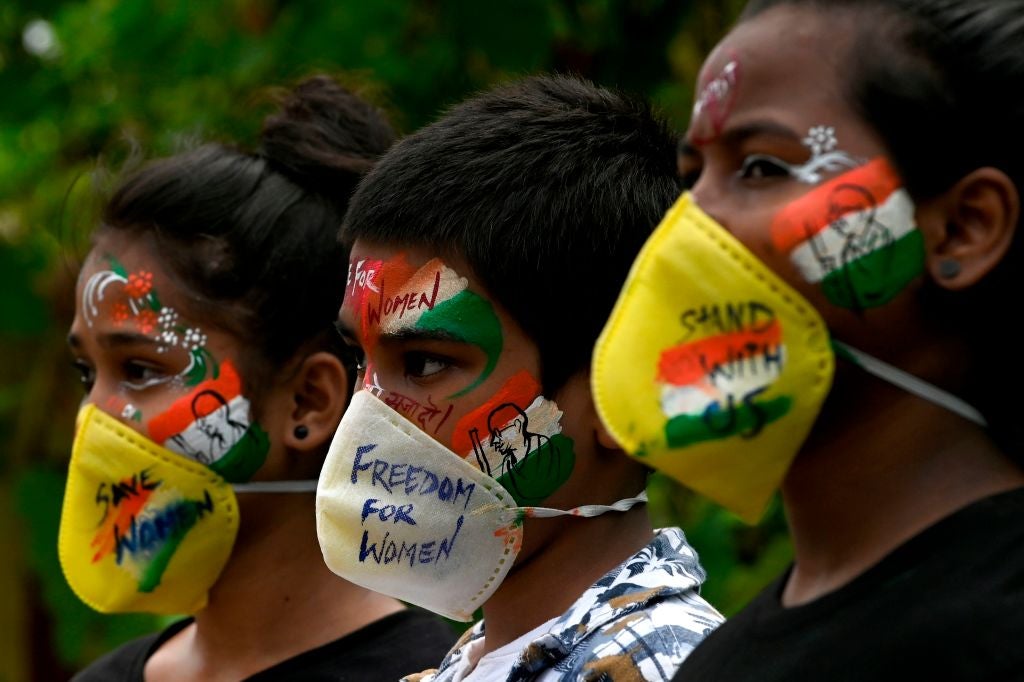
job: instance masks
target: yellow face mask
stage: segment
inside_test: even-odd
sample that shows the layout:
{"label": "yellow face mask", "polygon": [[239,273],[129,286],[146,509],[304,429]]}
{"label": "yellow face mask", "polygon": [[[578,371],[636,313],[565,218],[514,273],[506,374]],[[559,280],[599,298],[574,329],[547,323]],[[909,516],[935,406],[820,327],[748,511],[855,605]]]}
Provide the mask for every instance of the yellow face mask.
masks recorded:
{"label": "yellow face mask", "polygon": [[194,613],[205,606],[209,589],[219,576],[231,552],[239,523],[238,505],[231,486],[208,467],[159,446],[90,404],[81,409],[71,459],[59,534],[59,557],[65,576],[78,597],[93,608],[104,613],[141,612],[164,614]]}
{"label": "yellow face mask", "polygon": [[747,521],[756,523],[807,435],[830,388],[835,363],[826,326],[813,307],[704,212],[687,193],[672,208],[640,252],[610,318],[597,343],[592,366],[592,391],[599,414],[615,440],[631,455],[732,510]]}

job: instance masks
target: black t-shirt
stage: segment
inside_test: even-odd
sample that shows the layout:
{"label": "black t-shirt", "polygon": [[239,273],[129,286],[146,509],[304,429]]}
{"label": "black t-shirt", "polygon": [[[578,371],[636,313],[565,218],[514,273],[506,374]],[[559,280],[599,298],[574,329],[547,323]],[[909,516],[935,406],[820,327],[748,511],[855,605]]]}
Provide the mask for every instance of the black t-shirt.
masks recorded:
{"label": "black t-shirt", "polygon": [[[337,640],[302,653],[248,678],[247,682],[267,682],[278,680],[310,682],[322,680],[359,682],[397,680],[404,675],[438,666],[458,636],[444,621],[414,607],[383,618]],[[145,661],[164,643],[191,623],[190,618],[175,623],[164,631],[134,640],[100,658],[73,678],[73,682],[143,682]]]}
{"label": "black t-shirt", "polygon": [[978,501],[946,518],[911,539],[847,585],[812,602],[793,608],[782,608],[780,598],[786,575],[771,585],[745,609],[716,630],[687,658],[674,681],[716,682],[734,680],[779,681],[894,680],[1024,680],[1024,488]]}

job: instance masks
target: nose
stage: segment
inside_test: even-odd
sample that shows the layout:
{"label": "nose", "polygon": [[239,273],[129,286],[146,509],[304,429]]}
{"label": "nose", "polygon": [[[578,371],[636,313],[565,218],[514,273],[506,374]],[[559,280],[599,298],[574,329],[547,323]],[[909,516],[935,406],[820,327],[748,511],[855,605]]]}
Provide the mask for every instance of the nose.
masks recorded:
{"label": "nose", "polygon": [[691,189],[691,193],[697,205],[707,214],[728,231],[732,232],[729,226],[729,213],[726,202],[721,192],[714,185],[708,173],[703,173]]}

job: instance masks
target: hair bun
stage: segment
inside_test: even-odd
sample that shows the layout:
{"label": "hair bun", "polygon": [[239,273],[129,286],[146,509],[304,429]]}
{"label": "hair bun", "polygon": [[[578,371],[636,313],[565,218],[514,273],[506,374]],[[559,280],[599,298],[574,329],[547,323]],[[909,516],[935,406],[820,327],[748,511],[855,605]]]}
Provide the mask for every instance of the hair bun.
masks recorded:
{"label": "hair bun", "polygon": [[279,110],[264,120],[261,135],[261,155],[277,170],[281,171],[298,184],[328,197],[339,196],[340,203],[347,203],[348,195],[360,179],[395,140],[395,133],[384,113],[361,99],[329,75],[316,75],[302,81],[279,101]]}

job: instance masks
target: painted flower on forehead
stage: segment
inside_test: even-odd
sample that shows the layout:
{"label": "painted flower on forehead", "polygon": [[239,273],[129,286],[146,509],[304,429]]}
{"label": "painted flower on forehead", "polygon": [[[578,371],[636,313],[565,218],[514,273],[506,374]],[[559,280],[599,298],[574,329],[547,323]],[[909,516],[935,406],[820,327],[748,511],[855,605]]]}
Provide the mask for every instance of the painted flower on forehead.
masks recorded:
{"label": "painted flower on forehead", "polygon": [[802,139],[802,144],[811,151],[811,158],[804,164],[790,164],[780,159],[772,158],[774,164],[786,170],[789,175],[799,182],[811,185],[817,185],[824,181],[828,175],[855,168],[864,164],[864,160],[838,148],[838,140],[833,126],[818,125],[810,128],[806,137]]}
{"label": "painted flower on forehead", "polygon": [[125,288],[125,293],[133,298],[140,298],[151,292],[153,285],[153,276],[152,272],[141,270],[136,273],[133,273],[128,276]]}
{"label": "painted flower on forehead", "polygon": [[161,329],[168,330],[173,329],[177,323],[179,318],[178,313],[173,309],[166,307],[162,307],[158,316],[158,323]]}
{"label": "painted flower on forehead", "polygon": [[812,127],[809,131],[807,136],[802,141],[804,145],[810,148],[814,156],[819,156],[824,153],[832,151],[837,147],[838,143],[835,133],[835,127],[821,125]]}
{"label": "painted flower on forehead", "polygon": [[115,326],[121,326],[130,318],[130,311],[127,304],[123,303],[115,303],[112,310],[111,318]]}
{"label": "painted flower on forehead", "polygon": [[154,331],[157,323],[157,314],[151,310],[142,310],[135,318],[135,323],[138,329],[142,334],[149,335]]}
{"label": "painted flower on forehead", "polygon": [[198,328],[191,328],[186,330],[182,339],[182,345],[192,351],[194,351],[205,345],[207,341],[207,336],[201,332]]}
{"label": "painted flower on forehead", "polygon": [[[153,337],[159,345],[157,350],[162,353],[177,346],[189,353],[189,363],[179,374],[167,379],[177,385],[194,386],[208,377],[217,378],[219,371],[218,362],[206,348],[207,336],[197,327],[186,327],[180,324],[180,315],[172,308],[162,305],[157,295],[152,272],[143,270],[128,274],[123,265],[108,254],[109,269],[96,272],[88,279],[83,288],[81,308],[86,324],[91,327],[101,314],[101,305],[109,305],[109,318],[117,328],[130,321],[141,334]],[[107,297],[114,291],[114,301]]]}

